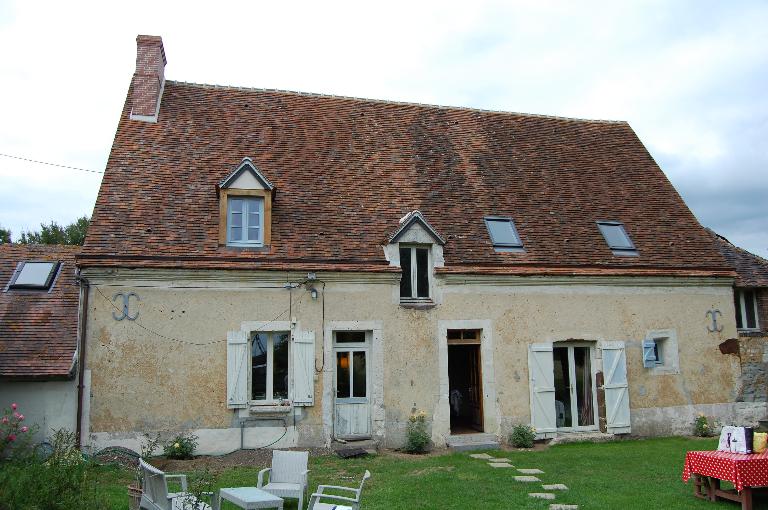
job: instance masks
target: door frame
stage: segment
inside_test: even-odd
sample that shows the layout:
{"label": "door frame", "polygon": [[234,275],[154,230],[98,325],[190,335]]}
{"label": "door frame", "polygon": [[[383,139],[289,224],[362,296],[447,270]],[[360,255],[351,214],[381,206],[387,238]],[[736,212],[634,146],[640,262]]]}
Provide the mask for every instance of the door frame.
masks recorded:
{"label": "door frame", "polygon": [[[332,360],[334,373],[333,382],[333,437],[341,439],[366,438],[371,437],[373,428],[372,419],[371,371],[369,367],[371,359],[371,348],[373,332],[370,330],[354,330],[364,332],[365,336],[365,342],[354,342],[338,344],[336,341],[336,332],[350,330],[335,330],[332,332],[333,340],[333,356]],[[338,352],[343,352],[350,353],[350,390],[354,391],[353,375],[354,361],[352,353],[359,352],[364,352],[366,357],[366,397],[352,397],[341,399],[337,398],[337,387],[338,375],[336,369],[336,360]],[[368,406],[368,425],[369,433],[362,435],[348,435],[340,436],[336,434],[335,426],[336,420],[336,407],[339,400],[345,400],[340,404],[364,404]]]}
{"label": "door frame", "polygon": [[[569,377],[575,377],[575,359],[572,355],[573,351],[573,347],[588,347],[590,359],[590,373],[592,389],[593,425],[581,426],[557,427],[557,432],[582,432],[599,430],[599,418],[596,379],[597,370],[596,363],[596,359],[597,341],[561,341],[552,343],[553,352],[552,354],[554,360],[554,348],[568,348]],[[573,384],[571,384],[572,389],[571,402],[571,418],[578,415],[578,406]],[[573,413],[575,406],[577,413]],[[572,380],[568,383],[576,382]]]}
{"label": "door frame", "polygon": [[386,438],[384,396],[384,365],[383,352],[384,346],[383,321],[327,321],[323,329],[322,346],[323,352],[316,362],[316,371],[322,374],[322,432],[326,447],[330,445],[333,439],[335,396],[335,382],[334,331],[372,331],[369,366],[369,394],[371,410],[371,433],[373,438],[382,443]]}
{"label": "door frame", "polygon": [[[475,347],[477,357],[475,361],[478,374],[480,390],[480,398],[478,403],[479,409],[480,423],[479,425],[482,430],[475,432],[480,433],[484,433],[484,404],[483,375],[483,361],[481,339],[482,331],[479,330],[480,334],[478,338],[474,339],[453,339],[447,339],[448,349],[448,354],[450,359],[451,346],[471,346]],[[449,372],[448,377],[450,388],[450,374]]]}

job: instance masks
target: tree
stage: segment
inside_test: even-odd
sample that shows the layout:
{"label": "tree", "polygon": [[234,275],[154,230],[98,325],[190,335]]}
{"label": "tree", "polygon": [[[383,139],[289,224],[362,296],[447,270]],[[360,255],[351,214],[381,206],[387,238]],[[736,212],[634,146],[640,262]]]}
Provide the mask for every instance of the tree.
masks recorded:
{"label": "tree", "polygon": [[9,229],[5,229],[1,227],[0,228],[0,244],[7,244],[11,243],[11,232]]}
{"label": "tree", "polygon": [[87,216],[80,217],[73,223],[63,227],[52,221],[47,225],[41,223],[41,230],[38,232],[23,232],[19,241],[20,244],[54,244],[83,245],[90,220]]}

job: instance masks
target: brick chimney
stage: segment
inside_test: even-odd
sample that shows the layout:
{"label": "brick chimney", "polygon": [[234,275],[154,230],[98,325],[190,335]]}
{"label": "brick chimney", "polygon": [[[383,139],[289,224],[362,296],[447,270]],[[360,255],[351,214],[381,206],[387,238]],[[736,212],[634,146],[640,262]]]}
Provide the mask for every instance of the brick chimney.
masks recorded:
{"label": "brick chimney", "polygon": [[132,120],[151,122],[157,122],[161,98],[165,82],[164,75],[164,68],[167,63],[161,37],[157,36],[139,35],[137,39],[137,49],[136,68],[132,83],[132,106],[130,116]]}

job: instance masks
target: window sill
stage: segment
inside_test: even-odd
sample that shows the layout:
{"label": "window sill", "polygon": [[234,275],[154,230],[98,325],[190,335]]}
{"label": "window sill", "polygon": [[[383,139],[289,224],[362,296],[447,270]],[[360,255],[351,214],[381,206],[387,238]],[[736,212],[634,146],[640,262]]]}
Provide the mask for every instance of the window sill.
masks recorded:
{"label": "window sill", "polygon": [[426,310],[430,309],[435,308],[436,304],[429,298],[402,298],[400,301],[400,307],[409,309],[422,310]]}
{"label": "window sill", "polygon": [[755,329],[756,330],[745,330],[747,329],[741,330],[742,329],[738,330],[738,336],[743,337],[760,337],[765,335],[763,331]]}
{"label": "window sill", "polygon": [[291,412],[293,408],[293,404],[292,403],[288,405],[253,404],[249,405],[249,410],[251,414],[283,414]]}

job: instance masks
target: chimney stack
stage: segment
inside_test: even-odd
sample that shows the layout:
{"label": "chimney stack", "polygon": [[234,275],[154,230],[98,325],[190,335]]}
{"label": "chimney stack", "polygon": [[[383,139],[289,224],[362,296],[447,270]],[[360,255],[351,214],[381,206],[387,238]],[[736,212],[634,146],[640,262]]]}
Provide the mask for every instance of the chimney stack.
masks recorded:
{"label": "chimney stack", "polygon": [[137,40],[137,49],[136,68],[132,83],[132,105],[130,119],[148,122],[157,122],[164,85],[164,68],[167,63],[161,36],[138,35]]}

